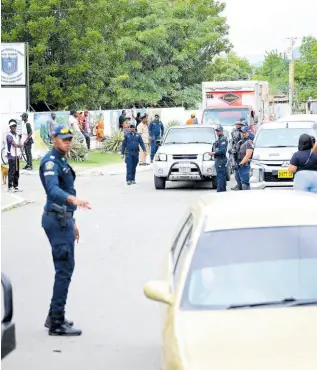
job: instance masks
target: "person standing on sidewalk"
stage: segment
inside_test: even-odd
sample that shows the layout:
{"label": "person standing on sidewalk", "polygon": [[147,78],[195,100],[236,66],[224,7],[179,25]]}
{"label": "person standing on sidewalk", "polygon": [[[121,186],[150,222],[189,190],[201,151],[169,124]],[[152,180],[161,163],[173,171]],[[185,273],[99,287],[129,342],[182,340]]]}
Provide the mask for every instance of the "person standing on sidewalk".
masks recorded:
{"label": "person standing on sidewalk", "polygon": [[19,173],[20,165],[19,160],[21,153],[21,149],[23,146],[21,142],[21,136],[17,134],[17,121],[12,118],[9,122],[10,131],[6,138],[7,154],[9,167],[8,176],[8,192],[21,192],[18,186],[19,184]]}
{"label": "person standing on sidewalk", "polygon": [[140,152],[139,161],[140,161],[140,165],[142,165],[144,166],[148,164],[146,161],[147,157],[147,153],[149,152],[149,131],[148,127],[147,118],[146,117],[142,117],[142,120],[137,129],[137,131],[141,136],[144,143],[146,149],[146,153],[142,152]]}
{"label": "person standing on sidewalk", "polygon": [[24,147],[27,160],[27,163],[25,167],[23,168],[26,170],[31,170],[33,169],[32,164],[32,145],[34,142],[32,137],[33,133],[31,125],[28,121],[28,115],[27,113],[23,113],[21,117],[22,117],[22,121],[26,123],[27,136],[26,140],[24,142]]}
{"label": "person standing on sidewalk", "polygon": [[156,141],[162,138],[164,134],[164,126],[160,120],[160,118],[158,114],[156,114],[154,120],[150,123],[149,128],[149,132],[151,143],[151,162],[153,162],[153,160],[158,148]]}
{"label": "person standing on sidewalk", "polygon": [[127,185],[135,184],[136,167],[139,161],[139,147],[141,147],[144,153],[146,153],[146,149],[143,141],[141,136],[135,132],[135,126],[130,124],[130,132],[127,132],[122,143],[121,155],[123,159],[125,154],[125,159],[127,171],[126,176]]}
{"label": "person standing on sidewalk", "polygon": [[44,156],[40,164],[39,175],[47,197],[42,218],[42,226],[49,240],[52,250],[52,254],[55,270],[55,278],[52,298],[48,315],[45,323],[45,327],[49,328],[49,335],[60,336],[76,336],[81,335],[82,330],[72,328],[74,323],[65,319],[65,308],[70,284],[75,264],[74,253],[74,249],[75,239],[78,243],[79,237],[79,232],[74,217],[74,213],[77,207],[89,209],[91,208],[88,202],[77,198],[74,183],[76,176],[66,157],[72,146],[73,131],[60,125],[57,126],[53,135],[53,149]]}

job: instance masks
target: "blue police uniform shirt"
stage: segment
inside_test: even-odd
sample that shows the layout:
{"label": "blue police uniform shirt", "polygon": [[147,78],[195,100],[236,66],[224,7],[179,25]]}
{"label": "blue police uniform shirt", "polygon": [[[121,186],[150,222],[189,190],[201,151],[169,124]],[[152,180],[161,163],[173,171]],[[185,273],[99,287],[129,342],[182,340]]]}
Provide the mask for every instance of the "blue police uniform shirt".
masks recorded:
{"label": "blue police uniform shirt", "polygon": [[42,158],[39,171],[41,181],[45,190],[47,197],[45,208],[46,211],[52,211],[52,202],[60,206],[65,204],[67,207],[67,211],[74,212],[77,207],[72,204],[68,203],[66,199],[70,195],[76,196],[76,191],[74,187],[74,184],[76,176],[63,153],[54,148]]}
{"label": "blue police uniform shirt", "polygon": [[161,122],[157,120],[153,120],[149,125],[149,136],[151,137],[155,136],[156,137],[162,137],[164,134],[164,126]]}
{"label": "blue police uniform shirt", "polygon": [[252,132],[249,132],[249,138],[252,142],[254,140],[255,136]]}
{"label": "blue police uniform shirt", "polygon": [[215,145],[215,155],[214,153],[215,158],[220,157],[226,156],[228,144],[228,142],[225,136],[220,136],[216,142]]}
{"label": "blue police uniform shirt", "polygon": [[142,137],[137,133],[133,134],[130,132],[128,132],[125,136],[122,145],[121,153],[122,155],[124,154],[126,150],[132,152],[137,152],[139,151],[139,147],[140,145],[142,149],[145,153],[146,151],[146,150]]}

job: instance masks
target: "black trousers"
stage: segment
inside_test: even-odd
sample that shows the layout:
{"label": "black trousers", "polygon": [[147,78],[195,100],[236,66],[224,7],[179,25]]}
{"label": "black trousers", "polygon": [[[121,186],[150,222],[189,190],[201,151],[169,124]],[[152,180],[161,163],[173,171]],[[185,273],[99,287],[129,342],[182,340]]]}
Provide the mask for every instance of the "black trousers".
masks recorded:
{"label": "black trousers", "polygon": [[19,175],[19,158],[14,158],[16,159],[9,159],[8,162],[9,166],[8,177],[8,187],[9,189],[13,187],[16,188],[18,187]]}
{"label": "black trousers", "polygon": [[32,167],[32,142],[28,142],[24,147],[27,160],[27,167]]}
{"label": "black trousers", "polygon": [[90,137],[88,133],[84,131],[82,131],[83,136],[84,135],[86,142],[88,150],[90,150]]}

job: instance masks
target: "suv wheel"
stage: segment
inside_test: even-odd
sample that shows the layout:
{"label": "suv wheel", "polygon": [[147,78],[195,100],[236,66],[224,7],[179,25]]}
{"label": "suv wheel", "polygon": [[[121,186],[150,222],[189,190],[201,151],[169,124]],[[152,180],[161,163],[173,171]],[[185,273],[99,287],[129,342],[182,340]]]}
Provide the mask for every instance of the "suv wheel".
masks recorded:
{"label": "suv wheel", "polygon": [[166,178],[164,177],[160,177],[154,176],[154,181],[155,189],[160,190],[165,189],[166,185]]}

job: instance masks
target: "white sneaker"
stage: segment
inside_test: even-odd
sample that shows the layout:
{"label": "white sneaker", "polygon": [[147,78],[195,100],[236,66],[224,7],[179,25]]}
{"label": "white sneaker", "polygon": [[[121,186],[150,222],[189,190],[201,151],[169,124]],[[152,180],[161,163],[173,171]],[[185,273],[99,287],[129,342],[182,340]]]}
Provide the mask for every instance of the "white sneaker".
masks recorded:
{"label": "white sneaker", "polygon": [[18,188],[14,188],[14,190],[12,191],[17,192],[21,192],[24,191]]}

